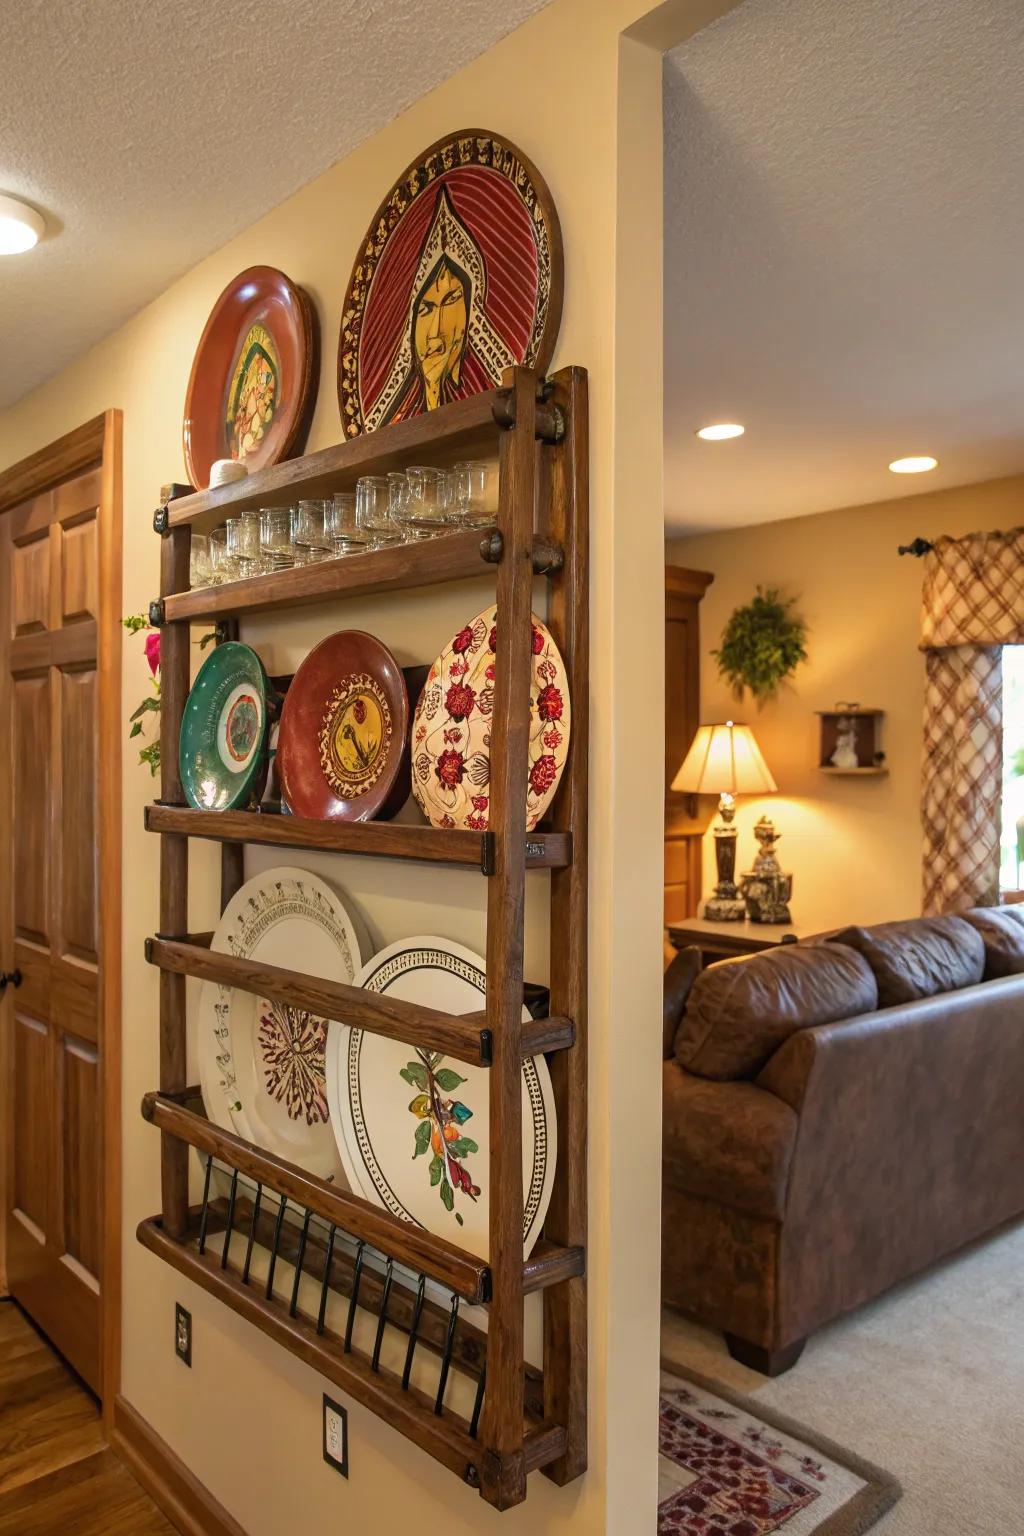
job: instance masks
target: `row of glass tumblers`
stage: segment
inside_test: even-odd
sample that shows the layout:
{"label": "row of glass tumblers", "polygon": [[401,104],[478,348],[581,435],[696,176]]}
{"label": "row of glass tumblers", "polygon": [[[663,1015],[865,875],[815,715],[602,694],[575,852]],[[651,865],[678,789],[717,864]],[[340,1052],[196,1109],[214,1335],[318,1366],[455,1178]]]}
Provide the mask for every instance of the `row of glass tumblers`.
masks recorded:
{"label": "row of glass tumblers", "polygon": [[359,478],[355,492],[338,492],[331,498],[301,500],[297,505],[242,512],[209,535],[192,534],[190,582],[193,589],[422,539],[466,528],[490,525],[497,510],[497,466],[487,461],[462,461],[449,471],[422,465],[384,475]]}

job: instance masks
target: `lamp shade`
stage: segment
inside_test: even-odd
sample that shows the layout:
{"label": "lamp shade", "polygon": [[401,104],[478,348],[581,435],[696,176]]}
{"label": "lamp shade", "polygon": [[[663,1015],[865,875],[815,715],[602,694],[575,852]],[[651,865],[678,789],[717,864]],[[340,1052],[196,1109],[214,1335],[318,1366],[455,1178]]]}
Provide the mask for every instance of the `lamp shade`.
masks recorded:
{"label": "lamp shade", "polygon": [[691,746],[671,785],[672,790],[683,793],[754,794],[777,791],[777,786],[766,764],[749,725],[728,722],[700,725]]}

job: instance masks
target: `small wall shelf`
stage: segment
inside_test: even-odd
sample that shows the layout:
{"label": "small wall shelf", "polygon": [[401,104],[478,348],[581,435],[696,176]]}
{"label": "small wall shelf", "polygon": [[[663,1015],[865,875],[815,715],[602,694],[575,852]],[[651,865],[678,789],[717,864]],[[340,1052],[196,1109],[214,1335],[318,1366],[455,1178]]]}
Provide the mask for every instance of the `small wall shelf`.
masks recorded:
{"label": "small wall shelf", "polygon": [[[147,941],[147,959],[160,970],[160,1090],[145,1096],[142,1115],[161,1133],[162,1213],[139,1224],[138,1241],[380,1416],[503,1510],[524,1500],[533,1469],[564,1485],[585,1471],[587,1447],[586,1369],[587,1107],[588,414],[586,373],[569,367],[546,382],[521,367],[508,373],[505,386],[203,493],[170,486],[153,523],[162,538],[161,597],[152,610],[162,630],[161,796],[146,812],[145,829],[161,836],[160,933]],[[179,775],[178,738],[190,680],[190,624],[197,619],[228,620],[228,634],[245,615],[489,574],[510,642],[497,650],[491,737],[490,830],[480,833],[396,824],[314,821],[265,811],[201,812],[187,807]],[[482,1259],[213,1125],[195,1106],[186,1075],[186,978],[192,976],[249,991],[488,1068],[490,1088],[490,1257]],[[188,932],[188,854],[192,837],[222,844],[221,908],[242,885],[244,844],[463,866],[483,874],[487,913],[487,1007],[477,1015],[457,1016],[210,949],[210,936]],[[190,535],[237,511],[349,489],[359,475],[489,453],[499,458],[499,510],[494,526],[197,591],[188,590]],[[572,689],[573,731],[569,762],[543,831],[525,831],[534,575],[551,579],[547,623],[561,653]],[[543,1237],[523,1261],[522,1061],[545,1053],[558,1109],[559,1154]],[[550,972],[548,1016],[522,1022],[525,877],[527,869],[550,869]],[[525,1362],[523,1298],[543,1292],[543,1371]],[[468,1418],[445,1406],[451,1367],[475,1383],[475,1407]],[[409,1379],[414,1353],[420,1346],[438,1358],[437,1391],[429,1395]],[[404,1374],[385,1368],[380,1348],[388,1327],[407,1335]],[[373,1352],[352,1342],[356,1308],[377,1318]],[[190,1147],[206,1168],[202,1205],[189,1207]],[[326,1327],[331,1292],[349,1297],[344,1335]],[[459,1318],[459,1303],[487,1306],[486,1332]],[[250,1265],[256,1246],[269,1254],[269,1274],[255,1284]],[[214,1165],[230,1178],[227,1200],[210,1192]],[[430,1281],[451,1294],[450,1311],[425,1294]],[[320,1309],[303,1310],[311,1279],[316,1282]]]}
{"label": "small wall shelf", "polygon": [[[884,776],[889,771],[884,765],[885,754],[880,745],[881,723],[885,713],[881,709],[864,707],[857,703],[845,704],[839,701],[832,710],[817,712],[820,720],[819,767],[821,771],[838,776]],[[846,761],[836,764],[834,758],[838,755],[855,761]]]}

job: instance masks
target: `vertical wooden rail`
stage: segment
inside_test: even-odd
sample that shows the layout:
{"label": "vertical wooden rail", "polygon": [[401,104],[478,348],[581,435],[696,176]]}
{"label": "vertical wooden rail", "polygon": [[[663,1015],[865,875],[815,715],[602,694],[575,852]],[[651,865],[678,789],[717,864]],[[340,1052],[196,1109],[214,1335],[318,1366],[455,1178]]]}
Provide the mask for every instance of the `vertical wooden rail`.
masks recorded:
{"label": "vertical wooden rail", "polygon": [[[180,778],[178,746],[181,721],[189,688],[189,623],[176,622],[161,624],[161,799],[164,804],[185,805]],[[187,1085],[186,1060],[186,977],[160,971],[160,1091],[179,1094]],[[161,834],[160,933],[181,936],[188,931],[188,839],[177,834]],[[187,1234],[189,1145],[165,1133],[161,1140],[162,1221],[168,1235],[181,1241]],[[185,524],[162,534],[160,598],[188,588],[191,528]]]}
{"label": "vertical wooden rail", "polygon": [[490,1257],[493,1288],[487,1346],[487,1386],[480,1439],[487,1449],[482,1459],[481,1492],[499,1510],[521,1502],[526,1496],[523,1411],[523,1184],[522,1180],[521,1029],[524,916],[526,790],[528,763],[532,588],[532,547],[536,475],[535,426],[537,381],[534,372],[516,368],[503,381],[511,387],[514,425],[501,437],[499,522],[504,548],[497,575],[497,640],[494,714],[491,737],[490,825],[495,835],[495,866],[487,888],[487,1016],[493,1042],[490,1088]]}
{"label": "vertical wooden rail", "polygon": [[[566,666],[572,697],[572,741],[568,766],[553,807],[552,827],[572,834],[573,859],[569,868],[551,872],[550,1014],[564,1014],[576,1021],[575,1047],[554,1054],[549,1061],[558,1121],[559,1153],[552,1195],[545,1224],[545,1237],[566,1246],[587,1246],[587,913],[588,873],[587,856],[589,631],[588,554],[589,529],[587,376],[583,369],[568,368],[554,375],[554,401],[566,421],[562,443],[544,449],[551,480],[548,535],[565,550],[563,570],[553,581],[547,621]],[[565,1454],[542,1470],[559,1486],[584,1473],[587,1462],[587,1286],[583,1276],[546,1290],[544,1298],[544,1418],[567,1428]]]}

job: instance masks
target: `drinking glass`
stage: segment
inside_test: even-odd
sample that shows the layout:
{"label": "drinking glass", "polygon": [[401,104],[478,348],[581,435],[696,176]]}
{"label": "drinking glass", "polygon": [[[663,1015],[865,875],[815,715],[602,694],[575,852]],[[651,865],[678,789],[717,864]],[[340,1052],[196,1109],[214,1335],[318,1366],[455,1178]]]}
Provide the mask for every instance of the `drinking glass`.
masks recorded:
{"label": "drinking glass", "polygon": [[489,461],[464,461],[454,465],[455,499],[454,518],[461,526],[482,527],[494,522],[497,510],[497,490],[495,468]]}
{"label": "drinking glass", "polygon": [[413,536],[408,525],[407,517],[409,506],[409,483],[405,471],[394,471],[387,475],[389,491],[389,508],[391,520],[402,530],[403,540]]}
{"label": "drinking glass", "polygon": [[405,509],[403,520],[415,539],[427,538],[443,531],[447,512],[446,475],[444,471],[426,466],[411,466],[406,473],[408,488],[408,503]]}
{"label": "drinking glass", "polygon": [[290,568],[295,561],[291,540],[291,520],[289,508],[272,507],[259,509],[261,562],[262,568],[269,572]]}
{"label": "drinking glass", "polygon": [[291,513],[291,541],[293,546],[295,566],[321,563],[330,553],[324,529],[324,500],[300,500]]}
{"label": "drinking glass", "polygon": [[219,585],[236,578],[232,560],[227,551],[227,527],[222,525],[211,533],[210,542],[211,585]]}
{"label": "drinking glass", "polygon": [[237,577],[243,579],[259,574],[260,569],[259,520],[256,512],[248,511],[228,520],[226,525],[227,531],[227,551]]}
{"label": "drinking glass", "polygon": [[388,478],[381,476],[364,476],[357,481],[356,494],[356,515],[358,527],[370,535],[372,549],[379,549],[402,541],[402,528],[392,519],[390,507],[390,494]]}
{"label": "drinking glass", "polygon": [[211,585],[211,568],[210,541],[207,535],[192,533],[190,547],[190,588],[194,590]]}
{"label": "drinking glass", "polygon": [[356,519],[356,492],[340,492],[335,494],[331,502],[326,504],[325,519],[325,533],[334,555],[342,556],[358,552],[367,544],[367,535],[358,525]]}

